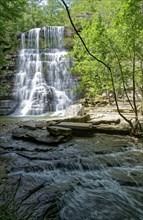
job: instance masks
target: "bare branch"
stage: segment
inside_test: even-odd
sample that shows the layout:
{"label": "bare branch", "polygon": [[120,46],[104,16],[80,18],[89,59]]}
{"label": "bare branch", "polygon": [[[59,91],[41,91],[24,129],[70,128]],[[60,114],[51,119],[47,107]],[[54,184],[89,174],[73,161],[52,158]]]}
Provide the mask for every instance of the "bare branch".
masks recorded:
{"label": "bare branch", "polygon": [[69,9],[67,5],[64,0],[61,0],[65,7],[69,18],[73,28],[74,28],[74,30],[80,39],[83,44],[84,47],[88,54],[100,63],[104,65],[109,71],[111,71],[111,67],[110,69],[109,65],[107,65],[104,61],[100,60],[94,55],[90,52],[83,39],[78,32],[78,31],[75,26],[73,22],[70,14]]}

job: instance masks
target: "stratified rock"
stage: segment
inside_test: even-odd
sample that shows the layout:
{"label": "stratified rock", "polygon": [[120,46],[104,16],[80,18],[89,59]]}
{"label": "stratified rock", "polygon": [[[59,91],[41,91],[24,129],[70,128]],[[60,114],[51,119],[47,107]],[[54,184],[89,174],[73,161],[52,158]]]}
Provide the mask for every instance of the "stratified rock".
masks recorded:
{"label": "stratified rock", "polygon": [[21,139],[33,142],[44,144],[55,144],[68,141],[70,138],[70,136],[66,137],[62,135],[57,136],[55,137],[54,135],[54,137],[49,134],[48,134],[47,130],[37,129],[33,131],[29,130],[30,129],[20,128],[16,128],[18,129],[14,129],[14,131],[12,133],[12,137],[16,139]]}
{"label": "stratified rock", "polygon": [[50,134],[56,136],[62,135],[65,136],[71,136],[72,134],[72,129],[58,126],[47,126],[47,129]]}
{"label": "stratified rock", "polygon": [[56,125],[59,126],[70,128],[72,129],[87,130],[91,130],[93,127],[91,123],[83,123],[69,122],[62,122]]}
{"label": "stratified rock", "polygon": [[81,116],[81,117],[84,116],[85,113],[84,110],[83,106],[80,104],[76,104],[74,105],[70,105],[66,110],[64,116],[65,117],[69,118]]}
{"label": "stratified rock", "polygon": [[72,129],[72,131],[73,135],[78,136],[92,136],[94,134],[93,125],[90,123],[85,123],[69,122],[61,122],[57,124],[57,126],[64,127]]}
{"label": "stratified rock", "polygon": [[6,115],[11,114],[15,108],[16,104],[13,99],[8,99],[4,100],[0,100],[0,115],[4,115],[2,116]]}

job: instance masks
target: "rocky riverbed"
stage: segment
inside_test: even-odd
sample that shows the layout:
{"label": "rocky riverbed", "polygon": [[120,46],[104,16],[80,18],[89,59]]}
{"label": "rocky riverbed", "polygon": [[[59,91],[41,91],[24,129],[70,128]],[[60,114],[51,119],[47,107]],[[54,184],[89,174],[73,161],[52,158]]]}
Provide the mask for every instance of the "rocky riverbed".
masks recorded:
{"label": "rocky riverbed", "polygon": [[1,122],[0,143],[0,174],[1,182],[0,187],[1,197],[0,216],[2,220],[10,219],[29,220],[91,220],[95,219],[100,220],[127,220],[142,220],[143,214],[143,144],[142,139],[139,139],[125,135],[101,134],[94,130],[91,135],[84,137],[84,129],[77,133],[72,134],[68,131],[68,135],[63,135],[61,132],[56,135],[50,134],[47,128],[52,125],[56,128],[58,123],[42,120],[36,121]]}

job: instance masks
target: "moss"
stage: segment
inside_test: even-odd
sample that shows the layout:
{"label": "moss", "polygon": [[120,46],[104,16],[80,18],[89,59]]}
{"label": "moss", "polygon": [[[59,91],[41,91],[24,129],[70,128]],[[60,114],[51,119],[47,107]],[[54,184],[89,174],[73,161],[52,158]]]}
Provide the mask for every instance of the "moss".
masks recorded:
{"label": "moss", "polygon": [[9,95],[11,93],[11,89],[9,85],[2,85],[4,86],[0,86],[0,94],[1,98],[3,96]]}
{"label": "moss", "polygon": [[64,40],[64,47],[69,50],[71,50],[73,47],[73,39],[69,38],[71,37],[66,37]]}

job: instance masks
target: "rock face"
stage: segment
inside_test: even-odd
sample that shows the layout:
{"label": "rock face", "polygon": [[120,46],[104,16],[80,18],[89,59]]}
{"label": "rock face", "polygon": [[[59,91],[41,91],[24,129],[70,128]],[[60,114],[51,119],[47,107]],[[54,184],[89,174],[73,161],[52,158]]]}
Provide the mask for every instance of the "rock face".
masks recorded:
{"label": "rock face", "polygon": [[0,115],[6,115],[11,114],[14,110],[16,106],[16,103],[13,97],[14,80],[15,76],[15,70],[17,55],[15,54],[11,54],[8,56],[7,54],[6,59],[7,65],[5,66],[0,67]]}
{"label": "rock face", "polygon": [[4,115],[2,116],[8,115],[12,113],[13,113],[14,110],[16,106],[16,104],[13,98],[11,97],[7,97],[7,99],[5,100],[1,99],[3,100],[0,100],[0,114],[1,116]]}

